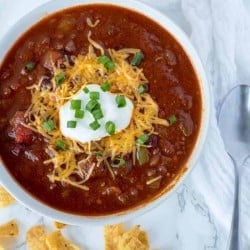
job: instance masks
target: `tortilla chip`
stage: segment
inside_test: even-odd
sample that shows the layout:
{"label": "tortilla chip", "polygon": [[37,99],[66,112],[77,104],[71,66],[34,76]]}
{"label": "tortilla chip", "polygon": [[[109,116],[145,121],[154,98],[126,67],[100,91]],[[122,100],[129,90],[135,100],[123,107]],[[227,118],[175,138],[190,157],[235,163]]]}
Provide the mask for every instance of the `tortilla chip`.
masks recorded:
{"label": "tortilla chip", "polygon": [[46,244],[46,240],[45,242],[46,236],[45,231],[43,226],[39,225],[37,226],[35,226],[29,229],[26,235],[27,246],[28,250],[49,250]]}
{"label": "tortilla chip", "polygon": [[149,248],[149,242],[147,234],[145,231],[140,231],[140,233],[138,237],[138,238],[142,244],[143,243],[147,248],[148,250]]}
{"label": "tortilla chip", "polygon": [[135,236],[130,237],[127,235],[123,236],[125,237],[120,237],[118,242],[117,249],[118,250],[149,250],[149,247],[145,246],[138,238],[134,237]]}
{"label": "tortilla chip", "polygon": [[14,237],[18,236],[19,233],[18,226],[17,222],[14,220],[12,220],[0,226],[0,238],[3,237]]}
{"label": "tortilla chip", "polygon": [[113,225],[105,226],[104,230],[105,246],[105,250],[117,250],[118,238],[123,234],[125,230],[124,229],[124,225],[122,224],[116,224],[118,225]]}
{"label": "tortilla chip", "polygon": [[131,250],[135,249],[140,250],[149,250],[149,244],[147,236],[145,232],[140,230],[140,226],[135,226],[135,227],[130,230],[131,231],[126,232],[121,236],[119,237],[118,242],[117,249],[120,250]]}
{"label": "tortilla chip", "polygon": [[148,246],[149,246],[149,243],[148,238],[146,232],[141,230],[139,225],[138,225],[134,227],[129,231],[123,234],[123,237],[129,237],[127,238],[132,237],[130,238],[134,237],[136,238],[145,245]]}
{"label": "tortilla chip", "polygon": [[48,247],[49,250],[80,250],[80,248],[69,241],[63,237],[60,231],[56,231],[51,233],[46,237],[46,243]]}
{"label": "tortilla chip", "polygon": [[105,233],[104,231],[105,241],[105,250],[149,250],[149,243],[148,238],[146,232],[140,230],[140,226],[136,226],[127,232],[124,231],[124,227],[123,224],[117,224],[119,225],[107,226],[105,228]]}
{"label": "tortilla chip", "polygon": [[4,188],[0,186],[0,208],[3,208],[8,206],[12,204],[15,200]]}
{"label": "tortilla chip", "polygon": [[57,229],[61,229],[65,227],[66,225],[66,224],[56,221],[55,220],[54,225],[56,228]]}

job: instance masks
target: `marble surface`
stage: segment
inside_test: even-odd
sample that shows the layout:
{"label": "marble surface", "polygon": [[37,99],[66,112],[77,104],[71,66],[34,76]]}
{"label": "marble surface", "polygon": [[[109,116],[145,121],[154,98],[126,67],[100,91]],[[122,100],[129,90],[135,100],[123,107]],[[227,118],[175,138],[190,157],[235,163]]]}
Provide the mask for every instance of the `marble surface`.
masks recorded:
{"label": "marble surface", "polygon": [[[227,92],[234,86],[240,83],[246,83],[250,76],[250,42],[246,42],[250,40],[250,0],[170,0],[166,1],[158,0],[142,0],[146,3],[158,9],[167,15],[189,36],[201,59],[207,74],[208,80],[211,85],[213,94],[213,112],[208,136],[203,153],[196,167],[176,193],[167,200],[160,206],[152,211],[132,221],[127,222],[127,226],[141,224],[143,229],[148,230],[152,249],[171,250],[190,250],[213,249],[222,250],[226,249],[230,231],[234,194],[234,174],[233,165],[225,150],[217,125],[218,110]],[[5,242],[9,249],[16,249],[23,250],[27,248],[24,243],[26,230],[31,226],[39,223],[46,225],[48,229],[52,229],[52,221],[31,211],[17,203],[0,211],[0,224],[12,218],[17,218],[21,228],[21,235],[15,242]],[[15,0],[0,0],[0,37],[23,15],[47,0],[25,0],[21,1]],[[103,249],[102,228],[85,226],[80,227],[72,226],[64,228],[64,234],[86,249]],[[249,218],[249,209],[243,204],[250,205],[249,188],[250,181],[246,174],[243,180],[242,193],[242,208],[245,218]],[[244,237],[242,241],[242,249],[249,249],[249,242],[250,236],[242,230]],[[245,172],[250,172],[247,167]]]}

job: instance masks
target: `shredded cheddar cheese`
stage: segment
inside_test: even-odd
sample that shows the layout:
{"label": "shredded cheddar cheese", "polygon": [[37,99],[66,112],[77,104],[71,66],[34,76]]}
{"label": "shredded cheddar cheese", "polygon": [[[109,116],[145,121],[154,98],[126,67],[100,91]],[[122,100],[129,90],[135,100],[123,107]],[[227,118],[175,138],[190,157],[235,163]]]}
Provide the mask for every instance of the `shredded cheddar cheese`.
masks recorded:
{"label": "shredded cheddar cheese", "polygon": [[95,22],[91,22],[93,21],[88,17],[86,20],[87,25],[92,28],[94,28],[99,24],[100,20],[98,18]]}
{"label": "shredded cheddar cheese", "polygon": [[[130,153],[135,154],[136,143],[136,139],[144,133],[151,134],[155,133],[154,129],[154,125],[159,125],[168,126],[168,121],[158,118],[158,106],[148,93],[139,94],[138,91],[139,86],[148,82],[143,73],[143,69],[129,64],[128,57],[141,50],[135,49],[122,49],[117,51],[112,49],[107,50],[111,59],[115,64],[115,69],[112,71],[107,70],[102,64],[98,63],[98,57],[97,53],[104,55],[104,49],[91,38],[91,32],[87,37],[90,43],[87,55],[80,55],[75,58],[73,67],[65,60],[66,69],[62,70],[55,66],[54,73],[50,89],[46,89],[42,84],[43,78],[36,84],[29,87],[32,97],[32,103],[26,113],[29,118],[29,122],[26,126],[45,137],[49,145],[46,151],[50,158],[44,164],[52,164],[53,170],[49,176],[51,182],[60,182],[69,184],[80,188],[84,190],[88,190],[87,182],[91,175],[95,166],[87,172],[81,168],[82,161],[87,161],[97,153],[95,152],[102,151],[104,156],[98,160],[97,167],[103,160],[114,179],[111,166],[107,162],[106,158],[113,159],[118,156],[123,156]],[[94,142],[84,144],[64,137],[60,132],[59,115],[59,110],[62,105],[81,89],[85,86],[92,83],[101,85],[107,80],[111,85],[110,91],[114,93],[122,93],[132,100],[134,104],[134,109],[132,118],[129,126],[121,132]],[[45,120],[52,119],[57,127],[50,131],[46,131],[43,126]],[[56,140],[64,139],[67,146],[67,150],[56,150]],[[63,84],[57,86],[55,76],[60,73],[64,73],[65,77]],[[78,176],[78,182],[71,176]],[[81,155],[81,160],[77,159],[79,155]]]}

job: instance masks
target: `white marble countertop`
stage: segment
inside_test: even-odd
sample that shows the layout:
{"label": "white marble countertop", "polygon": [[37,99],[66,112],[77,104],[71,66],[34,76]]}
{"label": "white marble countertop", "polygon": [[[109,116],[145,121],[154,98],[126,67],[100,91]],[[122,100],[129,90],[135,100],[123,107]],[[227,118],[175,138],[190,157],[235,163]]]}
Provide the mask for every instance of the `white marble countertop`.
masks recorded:
{"label": "white marble countertop", "polygon": [[[195,169],[174,194],[160,206],[152,211],[126,224],[130,225],[140,224],[149,234],[152,249],[171,250],[178,250],[225,249],[229,237],[232,214],[234,189],[233,184],[234,180],[232,163],[226,153],[217,127],[216,116],[216,109],[214,109],[208,138],[202,155]],[[166,1],[156,0],[143,0],[143,1],[165,13],[171,19],[188,35],[201,58],[209,81],[213,89],[214,105],[218,108],[225,95],[233,86],[250,78],[250,68],[244,65],[250,65],[250,45],[246,41],[250,27],[249,15],[250,11],[250,1],[236,0],[170,0]],[[27,249],[24,242],[26,230],[31,226],[37,224],[43,224],[52,229],[52,221],[29,210],[20,204],[16,203],[10,207],[0,211],[0,224],[12,218],[16,218],[20,224],[21,230],[21,235],[16,241],[8,242],[9,248],[22,250]],[[45,0],[25,0],[21,1],[15,0],[0,0],[0,37],[22,16],[35,7],[47,1]],[[80,227],[69,226],[64,229],[65,235],[86,249],[103,249],[103,243],[102,228],[85,226]],[[244,55],[248,53],[248,57]]]}

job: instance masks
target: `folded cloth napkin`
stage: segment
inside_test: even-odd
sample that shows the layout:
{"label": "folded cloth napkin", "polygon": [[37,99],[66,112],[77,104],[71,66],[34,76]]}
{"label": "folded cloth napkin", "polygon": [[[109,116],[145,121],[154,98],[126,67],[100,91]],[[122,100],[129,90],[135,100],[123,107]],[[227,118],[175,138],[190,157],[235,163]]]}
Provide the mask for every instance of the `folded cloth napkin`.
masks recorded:
{"label": "folded cloth napkin", "polygon": [[[187,34],[198,53],[205,69],[212,92],[213,105],[209,131],[203,152],[196,167],[176,193],[160,206],[147,214],[132,221],[127,224],[140,224],[149,231],[150,239],[153,246],[162,249],[194,250],[207,249],[226,249],[229,236],[232,216],[234,195],[234,174],[233,165],[225,150],[217,124],[216,116],[225,95],[235,84],[244,83],[250,78],[250,42],[250,31],[250,3],[242,0],[175,0],[162,1],[140,0],[158,9],[168,16]],[[1,36],[20,17],[46,0],[35,1],[29,0],[22,1],[14,0],[0,0],[0,23],[4,24],[0,32]],[[65,231],[79,243],[92,249],[100,249],[95,237],[101,236],[101,228],[84,226],[80,229],[76,227],[70,227]],[[6,210],[0,214],[0,220],[6,220],[18,210],[20,214],[29,216],[19,216],[25,229],[37,222],[48,224],[49,220],[41,217],[17,204],[11,208],[12,212]],[[250,204],[250,196],[248,191],[249,179],[246,174],[242,191],[242,210],[247,219],[250,215],[246,206]],[[243,233],[242,241],[242,249],[249,249],[249,235]],[[77,237],[80,230],[88,232],[89,237]],[[22,239],[16,245],[22,244]],[[246,232],[243,228],[242,232]]]}

